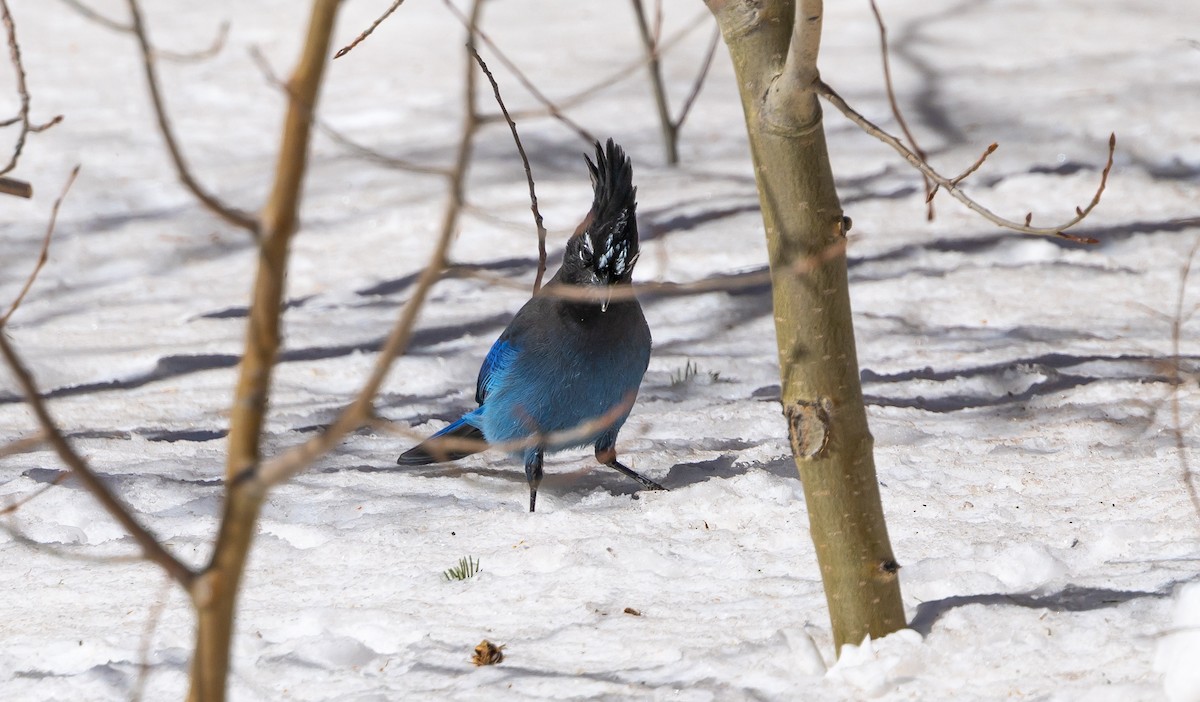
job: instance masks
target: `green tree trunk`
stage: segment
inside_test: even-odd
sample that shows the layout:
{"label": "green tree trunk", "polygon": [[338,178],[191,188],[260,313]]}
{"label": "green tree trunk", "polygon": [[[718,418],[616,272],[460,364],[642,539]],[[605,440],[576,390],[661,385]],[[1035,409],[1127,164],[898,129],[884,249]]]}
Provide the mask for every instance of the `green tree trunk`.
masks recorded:
{"label": "green tree trunk", "polygon": [[810,531],[820,566],[837,650],[845,643],[859,644],[868,634],[875,639],[906,626],[895,560],[888,539],[873,459],[873,442],[867,423],[859,377],[847,280],[844,219],[833,180],[814,83],[823,9],[819,0],[786,1],[708,0],[731,54],[740,90],[769,250],[784,414],[809,513]]}

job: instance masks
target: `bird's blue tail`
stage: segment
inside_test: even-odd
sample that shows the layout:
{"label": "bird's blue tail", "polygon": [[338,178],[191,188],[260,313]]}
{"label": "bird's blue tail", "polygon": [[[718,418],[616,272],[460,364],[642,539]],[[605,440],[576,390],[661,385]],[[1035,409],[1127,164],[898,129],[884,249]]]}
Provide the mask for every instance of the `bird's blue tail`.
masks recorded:
{"label": "bird's blue tail", "polygon": [[471,422],[475,413],[470,413],[435,434],[425,441],[403,453],[397,460],[397,464],[412,466],[454,461],[486,449],[486,441],[482,431]]}

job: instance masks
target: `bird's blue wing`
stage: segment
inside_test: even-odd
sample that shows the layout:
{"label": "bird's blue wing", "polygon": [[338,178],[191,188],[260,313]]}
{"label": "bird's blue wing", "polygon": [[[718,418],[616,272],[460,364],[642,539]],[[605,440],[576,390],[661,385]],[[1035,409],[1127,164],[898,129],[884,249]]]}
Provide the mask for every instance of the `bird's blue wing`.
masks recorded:
{"label": "bird's blue wing", "polygon": [[493,344],[480,370],[477,381],[476,398],[477,403],[482,405],[489,393],[511,364],[517,353],[516,348],[506,339],[502,337]]}

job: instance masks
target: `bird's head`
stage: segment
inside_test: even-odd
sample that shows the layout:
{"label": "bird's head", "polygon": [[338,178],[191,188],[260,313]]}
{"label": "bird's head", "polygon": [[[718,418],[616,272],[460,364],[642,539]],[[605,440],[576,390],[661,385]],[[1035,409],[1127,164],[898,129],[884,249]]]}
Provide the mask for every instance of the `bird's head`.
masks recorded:
{"label": "bird's head", "polygon": [[596,286],[609,286],[629,283],[639,254],[639,244],[636,217],[636,189],[632,183],[632,166],[623,149],[610,138],[605,145],[595,144],[596,162],[586,157],[594,193],[593,205],[587,216],[567,243],[560,278],[564,282],[577,285]]}

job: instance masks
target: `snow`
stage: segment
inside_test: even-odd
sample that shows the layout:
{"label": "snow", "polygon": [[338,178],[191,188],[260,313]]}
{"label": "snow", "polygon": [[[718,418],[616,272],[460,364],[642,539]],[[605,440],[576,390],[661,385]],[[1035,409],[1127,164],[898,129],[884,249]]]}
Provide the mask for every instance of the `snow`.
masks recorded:
{"label": "snow", "polygon": [[[1177,393],[1189,466],[1198,467],[1197,318],[1182,327],[1183,384],[1173,387],[1171,327],[1184,259],[1200,237],[1200,174],[1198,5],[1184,0],[937,3],[886,3],[897,91],[936,167],[956,174],[995,140],[1002,146],[969,182],[971,193],[1001,214],[1049,225],[1092,197],[1110,131],[1118,134],[1117,162],[1104,201],[1081,231],[1102,240],[1088,247],[1000,232],[942,195],[934,223],[925,223],[918,178],[896,156],[825,106],[839,193],[854,224],[849,251],[858,343],[881,486],[911,629],[846,649],[836,662],[802,496],[780,420],[770,297],[764,288],[644,301],[656,346],[640,397],[618,445],[630,465],[671,490],[649,494],[577,451],[551,457],[533,516],[520,467],[491,452],[440,468],[395,470],[397,453],[470,407],[475,373],[488,345],[529,293],[466,276],[436,286],[410,353],[398,361],[377,405],[403,432],[364,431],[269,497],[241,596],[231,689],[233,700],[562,699],[1200,700],[1200,522],[1185,489],[1170,400]],[[96,469],[183,561],[204,563],[219,517],[224,433],[255,256],[246,236],[208,214],[178,186],[153,124],[132,39],[98,27],[50,0],[13,0],[37,120],[62,112],[64,123],[30,139],[17,174],[36,185],[32,202],[5,198],[0,233],[0,300],[12,299],[33,264],[52,201],[74,163],[84,168],[63,208],[47,268],[6,332],[30,363],[59,423]],[[19,536],[0,533],[0,698],[28,700],[129,700],[145,670],[143,699],[179,699],[184,689],[193,626],[189,607],[77,483],[65,481],[4,518]],[[445,195],[438,179],[383,168],[318,135],[289,280],[284,361],[278,366],[265,446],[271,453],[303,441],[352,397],[432,247]],[[722,53],[682,133],[682,167],[664,167],[651,100],[641,77],[622,82],[569,112],[580,123],[625,145],[634,160],[644,245],[636,279],[682,281],[763,268],[766,254],[732,71]],[[232,22],[228,47],[211,62],[160,64],[170,108],[188,158],[201,181],[231,203],[253,210],[267,190],[283,102],[245,52],[257,45],[280,73],[293,61],[306,13],[291,2],[145,3],[154,41],[176,49],[202,48],[224,18]],[[439,3],[407,3],[367,43],[331,65],[321,115],[360,143],[421,163],[444,166],[454,150],[460,108],[461,32]],[[567,96],[639,55],[629,9],[608,3],[491,2],[483,20],[490,35],[547,95]],[[506,129],[496,124],[478,142],[467,195],[495,217],[465,215],[452,257],[529,286],[535,249],[523,175]],[[872,120],[894,129],[880,80],[876,30],[864,3],[828,3],[821,62],[824,77]],[[590,202],[580,140],[551,120],[520,120],[554,254]],[[0,500],[24,499],[53,480],[62,466],[44,449],[0,458]],[[665,58],[672,103],[681,104],[708,39],[706,24]],[[33,434],[37,426],[6,371],[0,374],[0,445]],[[346,3],[335,43],[348,43],[387,3]],[[698,2],[665,2],[666,35],[705,11]],[[481,638],[505,645],[503,664],[477,669],[468,660]],[[537,105],[486,52],[514,111]],[[447,581],[441,573],[470,554],[483,570],[467,581]],[[1200,303],[1197,276],[1187,282],[1185,309]],[[689,383],[672,382],[690,360],[700,371]],[[93,7],[120,18],[125,3],[106,0]]]}

